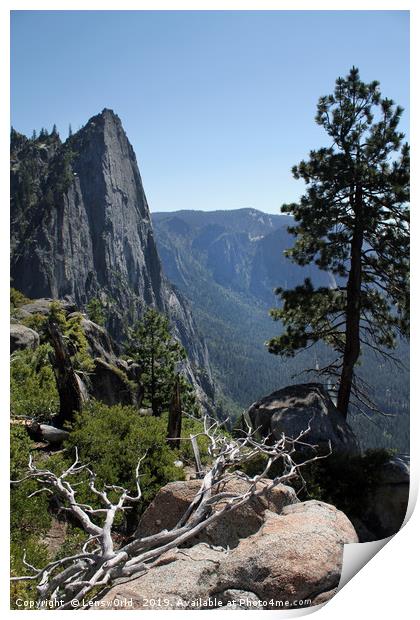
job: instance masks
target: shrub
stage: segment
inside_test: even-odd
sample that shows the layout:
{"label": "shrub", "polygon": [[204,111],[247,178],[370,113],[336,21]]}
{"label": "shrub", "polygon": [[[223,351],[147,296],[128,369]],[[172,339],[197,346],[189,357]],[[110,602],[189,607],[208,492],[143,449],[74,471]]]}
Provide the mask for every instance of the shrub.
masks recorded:
{"label": "shrub", "polygon": [[23,305],[30,303],[30,299],[26,297],[23,293],[14,288],[10,288],[10,304],[12,308],[18,308]]}
{"label": "shrub", "polygon": [[45,339],[45,329],[47,321],[47,317],[40,313],[35,313],[23,318],[20,322],[26,326],[36,331],[41,336],[41,340],[44,341]]}
{"label": "shrub", "polygon": [[[36,566],[42,566],[49,560],[46,548],[39,540],[40,535],[48,530],[51,520],[48,510],[48,496],[44,494],[35,495],[31,498],[27,497],[38,488],[38,483],[34,480],[27,480],[17,484],[11,485],[10,502],[11,546],[10,552],[11,568],[11,575],[16,576],[27,574],[28,569],[23,563],[23,557],[26,550],[28,561]],[[32,444],[24,427],[19,425],[12,425],[10,435],[10,467],[12,480],[17,480],[23,477],[27,471],[28,459]],[[12,582],[11,587],[11,607],[16,608],[16,599],[35,600],[36,596],[35,584],[31,582]]]}
{"label": "shrub", "polygon": [[[301,471],[305,483],[304,487],[302,478],[297,478],[292,484],[302,501],[310,499],[316,499],[333,505],[349,516],[362,516],[365,508],[365,502],[378,482],[378,477],[381,466],[391,457],[392,451],[381,449],[369,450],[363,455],[349,457],[331,456],[306,465]],[[243,469],[248,475],[252,476],[261,471],[265,465],[267,459],[260,455],[244,465]],[[269,470],[267,477],[274,478],[282,473],[283,462],[279,459]]]}
{"label": "shrub", "polygon": [[[12,539],[10,549],[10,568],[11,576],[19,576],[28,574],[28,569],[23,562],[23,554],[26,550],[27,561],[36,566],[43,566],[47,564],[49,558],[46,547],[33,536],[27,539],[26,538],[24,548],[21,542]],[[36,601],[38,597],[36,587],[36,582],[32,581],[20,581],[16,582],[11,582],[10,591],[10,605],[11,609],[22,609],[20,601]]]}
{"label": "shrub", "polygon": [[33,417],[39,420],[47,420],[57,413],[59,408],[59,402],[55,379],[48,355],[51,350],[50,344],[42,344],[34,351],[28,349],[16,352],[12,355],[11,362],[10,380],[11,414],[17,416]]}
{"label": "shrub", "polygon": [[318,499],[334,505],[348,515],[358,516],[363,514],[366,500],[378,482],[378,477],[381,467],[392,455],[392,451],[381,449],[367,450],[365,454],[359,456],[347,457],[332,456],[318,461],[305,467],[302,473],[306,483],[306,494],[309,499]]}
{"label": "shrub", "polygon": [[75,370],[84,373],[88,373],[94,370],[94,363],[89,353],[89,344],[82,327],[82,314],[78,312],[68,317],[58,301],[53,301],[50,306],[49,319],[53,320],[58,326],[68,346],[70,356]]}
{"label": "shrub", "polygon": [[92,298],[88,303],[86,308],[89,319],[98,325],[103,326],[105,325],[106,321],[104,306],[100,299],[96,298]]}
{"label": "shrub", "polygon": [[96,401],[90,401],[81,413],[77,414],[66,446],[68,450],[73,450],[77,445],[81,461],[85,463],[89,462],[97,475],[98,484],[114,484],[126,487],[135,493],[135,469],[141,456],[146,455],[141,465],[142,509],[146,506],[162,486],[183,476],[182,470],[173,465],[178,455],[169,448],[166,442],[166,425],[164,419],[140,415],[134,407],[117,405],[110,407]]}

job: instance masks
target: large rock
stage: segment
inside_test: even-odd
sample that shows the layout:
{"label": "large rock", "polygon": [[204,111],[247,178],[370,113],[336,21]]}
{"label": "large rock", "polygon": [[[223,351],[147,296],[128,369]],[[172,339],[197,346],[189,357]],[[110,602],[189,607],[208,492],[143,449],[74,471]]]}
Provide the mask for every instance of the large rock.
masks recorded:
{"label": "large rock", "polygon": [[101,359],[97,358],[94,361],[94,370],[89,376],[89,393],[96,399],[110,406],[117,404],[128,405],[136,405],[136,388],[129,380],[126,374],[120,368]]}
{"label": "large rock", "polygon": [[57,428],[51,425],[36,423],[38,422],[33,422],[26,427],[30,437],[36,441],[40,441],[55,445],[59,445],[63,443],[69,436],[69,432],[62,429]]}
{"label": "large rock", "polygon": [[10,323],[10,352],[12,353],[17,350],[28,349],[35,349],[39,344],[40,340],[39,336],[37,332],[21,324],[17,323]]}
{"label": "large rock", "polygon": [[68,313],[75,312],[77,309],[73,301],[66,299],[38,298],[40,299],[34,299],[30,302],[21,306],[14,311],[15,317],[22,319],[37,314],[44,316],[48,315],[50,311],[51,303],[58,301],[63,310]]}
{"label": "large rock", "polygon": [[[342,414],[337,410],[328,393],[322,384],[314,383],[289,386],[264,397],[252,405],[244,416],[248,416],[253,428],[258,430],[264,436],[270,436],[275,440],[280,439],[284,433],[288,438],[295,439],[299,434],[310,426],[310,430],[301,440],[315,447],[309,452],[322,454],[328,452],[328,442],[330,442],[334,455],[347,455],[358,454],[360,450],[356,437]],[[307,447],[297,446],[298,451],[307,451]]]}
{"label": "large rock", "polygon": [[115,363],[116,357],[116,346],[108,333],[104,327],[98,325],[85,317],[82,317],[81,322],[81,326],[88,342],[90,355],[94,357],[100,358],[109,363]]}
{"label": "large rock", "polygon": [[157,600],[164,601],[164,609],[279,609],[323,603],[332,595],[340,580],[344,544],[358,541],[354,528],[344,514],[331,505],[316,501],[285,505],[280,514],[268,510],[264,511],[261,527],[253,534],[241,539],[235,548],[225,551],[202,542],[188,549],[177,549],[168,552],[160,558],[159,565],[143,575],[112,587],[104,597],[104,603],[117,605],[124,599],[133,599],[133,608],[152,608]]}
{"label": "large rock", "polygon": [[[295,492],[292,488],[280,484],[273,488],[265,495],[258,498],[254,498],[248,503],[222,517],[214,522],[197,536],[189,541],[188,545],[195,544],[199,541],[203,541],[213,545],[232,548],[238,545],[239,540],[258,531],[264,520],[264,514],[266,509],[280,513],[285,506],[298,502]],[[184,514],[202,485],[200,480],[170,482],[160,490],[152,503],[142,516],[136,533],[136,537],[143,537],[155,534],[163,529],[170,529],[174,527]],[[245,481],[231,480],[224,485],[223,490],[227,492],[244,493],[248,490],[249,486]],[[272,481],[265,480],[257,484],[257,491]],[[223,504],[219,503],[214,509],[219,511]]]}
{"label": "large rock", "polygon": [[217,588],[217,579],[218,570],[225,557],[224,551],[209,548],[209,546],[202,543],[190,549],[170,551],[160,558],[158,565],[141,577],[113,586],[102,600],[104,606],[111,605],[115,608],[120,608],[119,601],[123,604],[124,600],[133,600],[130,609],[204,609],[210,593]]}
{"label": "large rock", "polygon": [[374,534],[374,540],[390,536],[398,532],[401,527],[405,517],[408,505],[410,476],[410,455],[399,455],[391,458],[381,466],[376,475],[376,484],[372,494],[366,498],[366,506],[362,521]]}
{"label": "large rock", "polygon": [[240,584],[242,589],[253,592],[263,601],[277,600],[282,601],[308,600],[337,586],[341,576],[343,544],[358,542],[356,532],[347,517],[333,506],[313,500],[307,502],[286,506],[280,515],[267,512],[264,524],[256,534],[240,541],[239,545],[227,556],[219,570],[219,589],[235,588]]}

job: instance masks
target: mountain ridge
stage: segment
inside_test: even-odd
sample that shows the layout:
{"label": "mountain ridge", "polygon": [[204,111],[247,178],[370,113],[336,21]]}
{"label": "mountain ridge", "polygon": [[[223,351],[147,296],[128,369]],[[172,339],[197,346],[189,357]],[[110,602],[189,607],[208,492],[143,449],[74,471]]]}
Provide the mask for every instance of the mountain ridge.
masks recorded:
{"label": "mountain ridge", "polygon": [[14,286],[30,298],[47,297],[72,299],[82,310],[93,297],[101,298],[108,316],[107,326],[113,337],[122,342],[126,338],[128,327],[140,317],[146,306],[152,306],[170,317],[174,330],[188,353],[190,362],[187,374],[196,385],[211,398],[213,386],[206,345],[197,331],[187,302],[164,277],[156,246],[148,205],[134,151],[125,133],[120,119],[112,110],[104,109],[101,113],[92,117],[83,128],[62,143],[58,136],[45,134],[34,140],[12,132],[11,157],[11,224],[12,232],[11,273]]}

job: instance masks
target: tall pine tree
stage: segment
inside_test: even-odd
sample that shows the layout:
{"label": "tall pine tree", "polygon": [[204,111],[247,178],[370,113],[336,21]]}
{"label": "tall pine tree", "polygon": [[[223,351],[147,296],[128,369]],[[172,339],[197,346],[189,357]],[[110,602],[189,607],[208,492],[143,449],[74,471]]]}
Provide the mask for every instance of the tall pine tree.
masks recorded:
{"label": "tall pine tree", "polygon": [[382,98],[377,80],[366,85],[360,79],[358,69],[353,67],[347,77],[337,79],[334,94],[319,98],[316,122],[323,127],[331,141],[329,146],[310,152],[308,161],[303,161],[292,169],[294,177],[305,181],[307,188],[299,203],[283,205],[282,212],[295,216],[296,224],[288,230],[296,237],[295,246],[286,252],[294,262],[304,265],[314,262],[319,268],[337,276],[338,286],[314,288],[310,280],[292,290],[276,289],[282,304],[271,312],[273,319],[283,321],[284,333],[268,342],[269,352],[290,357],[322,340],[338,353],[335,360],[318,372],[338,382],[337,408],[347,417],[352,393],[362,405],[371,405],[369,397],[356,381],[355,368],[363,347],[368,347],[386,358],[395,359],[391,352],[400,337],[409,335],[409,148],[397,126],[403,110],[390,99]]}
{"label": "tall pine tree", "polygon": [[171,401],[175,384],[178,376],[178,367],[180,363],[186,356],[185,351],[181,345],[174,340],[170,332],[168,319],[153,308],[148,308],[145,313],[142,320],[137,323],[131,332],[130,341],[127,347],[127,353],[141,366],[141,380],[144,391],[144,400],[150,404],[155,416],[159,416],[163,409],[167,408]]}

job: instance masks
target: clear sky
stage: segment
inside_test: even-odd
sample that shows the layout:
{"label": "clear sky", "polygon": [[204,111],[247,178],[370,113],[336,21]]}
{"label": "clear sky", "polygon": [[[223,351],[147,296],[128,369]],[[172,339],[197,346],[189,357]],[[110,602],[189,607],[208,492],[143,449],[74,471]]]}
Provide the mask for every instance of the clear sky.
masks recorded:
{"label": "clear sky", "polygon": [[409,13],[405,11],[209,11],[13,11],[11,29],[11,121],[15,129],[28,135],[35,129],[56,124],[62,137],[67,138],[69,122],[75,131],[106,106],[118,113],[134,148],[151,210],[255,208],[276,214],[281,204],[298,198],[304,187],[292,178],[290,169],[312,149],[328,144],[325,134],[313,121],[319,96],[333,91],[335,78],[346,75],[352,64],[359,67],[363,81],[380,80],[383,93],[405,108],[401,129],[408,134],[409,76]]}

